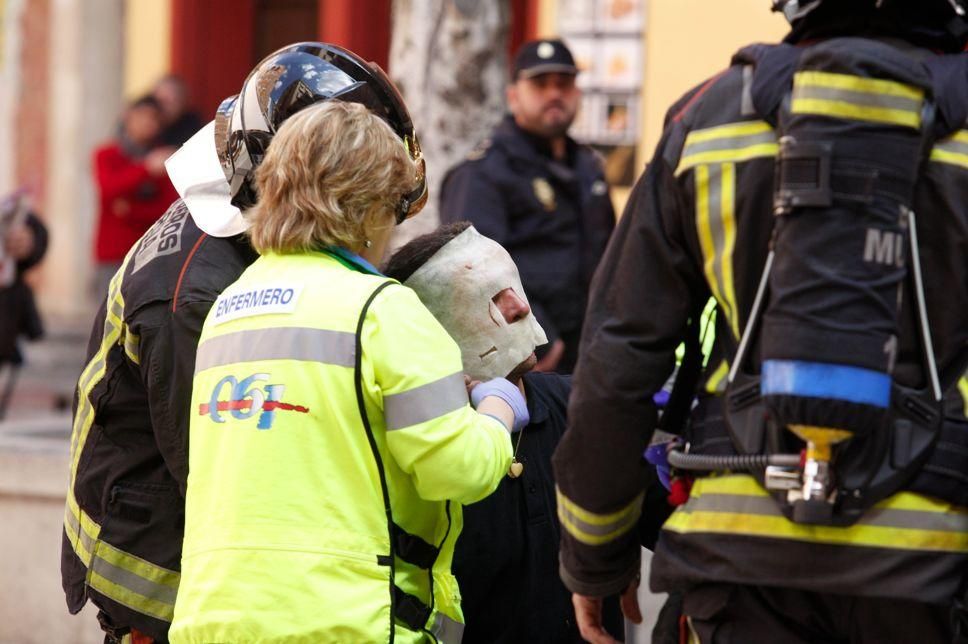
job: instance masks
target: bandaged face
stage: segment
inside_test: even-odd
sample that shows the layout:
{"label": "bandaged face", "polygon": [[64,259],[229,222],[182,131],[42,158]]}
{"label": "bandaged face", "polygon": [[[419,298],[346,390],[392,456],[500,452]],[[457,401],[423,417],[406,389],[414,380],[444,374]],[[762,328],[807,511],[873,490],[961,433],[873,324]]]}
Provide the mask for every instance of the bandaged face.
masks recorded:
{"label": "bandaged face", "polygon": [[404,283],[410,287],[460,346],[464,370],[472,379],[484,381],[497,377],[506,377],[532,354],[535,348],[547,342],[544,331],[530,312],[516,266],[505,249],[470,227],[442,247]]}

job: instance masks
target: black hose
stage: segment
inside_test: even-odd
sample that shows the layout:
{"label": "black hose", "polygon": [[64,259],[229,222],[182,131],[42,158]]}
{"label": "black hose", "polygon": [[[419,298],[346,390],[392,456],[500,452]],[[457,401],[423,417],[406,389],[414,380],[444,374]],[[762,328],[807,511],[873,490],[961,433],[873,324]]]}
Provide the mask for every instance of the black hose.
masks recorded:
{"label": "black hose", "polygon": [[671,466],[679,469],[688,470],[714,471],[719,470],[743,470],[760,469],[769,466],[776,466],[795,467],[799,466],[801,459],[800,454],[761,454],[739,455],[712,455],[690,454],[675,449],[668,452],[668,461]]}

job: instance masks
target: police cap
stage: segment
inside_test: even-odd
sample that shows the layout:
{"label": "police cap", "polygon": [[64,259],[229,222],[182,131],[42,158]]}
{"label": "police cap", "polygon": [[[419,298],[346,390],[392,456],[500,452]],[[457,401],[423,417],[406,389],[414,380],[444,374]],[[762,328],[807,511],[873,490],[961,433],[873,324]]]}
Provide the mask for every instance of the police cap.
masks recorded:
{"label": "police cap", "polygon": [[579,72],[572,54],[565,44],[560,40],[537,40],[524,43],[517,53],[514,60],[512,76],[514,80],[532,77],[548,73],[559,73],[575,75]]}

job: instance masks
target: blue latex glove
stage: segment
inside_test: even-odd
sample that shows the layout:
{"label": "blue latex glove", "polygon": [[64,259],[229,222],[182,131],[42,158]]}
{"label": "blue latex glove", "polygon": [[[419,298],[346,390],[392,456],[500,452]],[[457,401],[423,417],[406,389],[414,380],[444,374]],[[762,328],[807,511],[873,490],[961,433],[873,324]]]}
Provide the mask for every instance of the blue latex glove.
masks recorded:
{"label": "blue latex glove", "polygon": [[476,409],[483,399],[489,396],[495,396],[506,402],[511,408],[514,415],[514,422],[511,431],[518,432],[530,422],[530,418],[525,399],[519,388],[504,378],[496,378],[477,385],[471,392],[471,402]]}
{"label": "blue latex glove", "polygon": [[671,490],[671,485],[670,481],[671,475],[671,469],[668,460],[668,451],[670,444],[675,441],[654,444],[648,447],[644,454],[645,459],[650,463],[655,466],[660,482],[667,490]]}

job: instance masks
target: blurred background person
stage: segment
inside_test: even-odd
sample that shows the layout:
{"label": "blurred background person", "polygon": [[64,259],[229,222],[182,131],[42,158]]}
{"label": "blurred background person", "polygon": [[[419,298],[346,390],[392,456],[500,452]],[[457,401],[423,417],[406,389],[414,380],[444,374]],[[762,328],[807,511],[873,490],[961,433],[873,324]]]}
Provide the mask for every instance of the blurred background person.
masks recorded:
{"label": "blurred background person", "polygon": [[534,313],[548,336],[549,344],[538,352],[537,370],[570,373],[576,361],[589,284],[615,224],[615,218],[600,156],[587,146],[579,144],[567,135],[578,110],[581,93],[575,83],[578,70],[570,50],[558,39],[526,42],[515,56],[512,81],[506,92],[509,113],[486,140],[445,177],[441,197],[441,216],[443,223],[467,219],[484,235],[504,246],[517,264]]}
{"label": "blurred background person", "polygon": [[204,125],[200,115],[191,107],[191,97],[188,86],[180,76],[172,74],[161,78],[153,89],[152,95],[158,102],[161,107],[164,127],[160,135],[161,144],[168,146],[180,147]]}
{"label": "blurred background person", "polygon": [[47,249],[48,235],[46,227],[30,209],[25,196],[21,193],[16,193],[0,202],[0,370],[9,365],[9,372],[0,395],[0,420],[4,417],[16,379],[16,371],[24,360],[18,345],[19,338],[24,337],[31,340],[39,339],[43,334],[43,325],[35,303],[32,290],[24,279],[24,274],[41,261]]}
{"label": "blurred background person", "polygon": [[109,283],[130,248],[142,235],[168,208],[178,196],[167,175],[164,163],[175,149],[168,146],[157,146],[163,125],[163,113],[159,102],[150,95],[134,101],[124,112],[120,134],[116,139],[98,148],[94,153],[94,172],[99,194],[100,209],[96,233],[95,250],[96,267],[94,285],[94,297],[101,298],[106,293]]}

